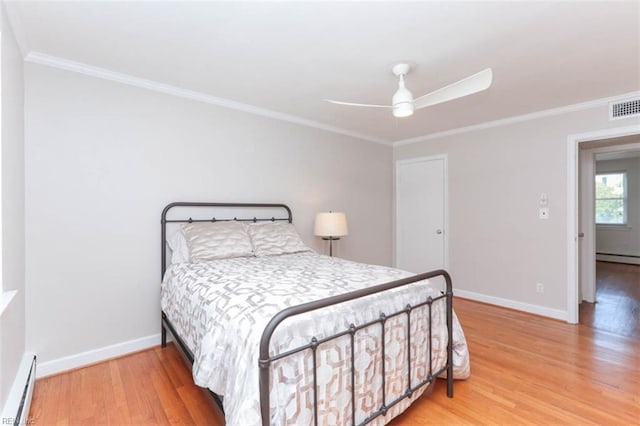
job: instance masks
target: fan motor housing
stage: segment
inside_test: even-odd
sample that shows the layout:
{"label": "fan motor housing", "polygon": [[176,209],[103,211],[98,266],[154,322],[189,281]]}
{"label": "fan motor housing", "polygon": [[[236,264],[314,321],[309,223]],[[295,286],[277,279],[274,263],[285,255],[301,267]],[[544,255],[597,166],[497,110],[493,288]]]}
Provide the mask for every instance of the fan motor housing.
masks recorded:
{"label": "fan motor housing", "polygon": [[406,75],[411,69],[411,65],[407,63],[400,63],[393,66],[392,71],[395,76],[398,77],[401,75]]}

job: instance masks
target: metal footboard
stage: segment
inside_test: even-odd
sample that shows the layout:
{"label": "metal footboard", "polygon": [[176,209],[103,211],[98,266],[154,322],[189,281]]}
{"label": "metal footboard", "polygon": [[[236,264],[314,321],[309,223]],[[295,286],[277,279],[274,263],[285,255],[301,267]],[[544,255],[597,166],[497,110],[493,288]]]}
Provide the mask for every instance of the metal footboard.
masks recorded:
{"label": "metal footboard", "polygon": [[[452,301],[453,295],[450,275],[445,270],[436,270],[407,278],[287,308],[275,315],[266,326],[261,338],[259,362],[260,374],[260,400],[262,424],[266,426],[270,425],[270,376],[272,363],[310,348],[313,352],[313,396],[314,424],[318,425],[317,386],[317,347],[321,344],[348,335],[351,340],[351,394],[352,424],[355,425],[356,413],[355,399],[354,338],[358,331],[375,324],[381,324],[382,384],[382,405],[359,424],[367,424],[381,415],[385,415],[389,409],[403,400],[412,396],[414,392],[422,387],[430,384],[441,374],[446,371],[447,375],[447,396],[453,398],[453,333],[452,328],[453,318]],[[306,344],[277,355],[271,356],[269,352],[271,338],[277,328],[285,319],[312,311],[407,285],[438,276],[444,277],[446,284],[445,294],[434,298],[430,296],[426,301],[413,305],[408,305],[402,310],[389,313],[381,312],[379,318],[359,325],[351,324],[349,328],[321,339],[313,338]],[[385,388],[385,322],[392,318],[401,315],[407,315],[407,341],[408,355],[407,359],[408,383],[404,393],[399,397],[391,401],[386,401]],[[416,384],[411,384],[411,350],[410,311],[427,305],[429,325],[429,342],[428,361],[429,371],[426,379]],[[448,337],[447,350],[447,361],[444,367],[433,372],[432,357],[432,303],[446,298],[446,320]]]}

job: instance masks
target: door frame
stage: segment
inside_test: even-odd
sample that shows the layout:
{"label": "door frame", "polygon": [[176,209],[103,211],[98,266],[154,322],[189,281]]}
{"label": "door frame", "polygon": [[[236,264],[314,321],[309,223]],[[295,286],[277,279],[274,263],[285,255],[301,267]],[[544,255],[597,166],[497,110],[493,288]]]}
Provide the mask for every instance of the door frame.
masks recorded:
{"label": "door frame", "polygon": [[438,155],[416,157],[408,159],[395,160],[394,165],[394,210],[394,222],[395,222],[393,244],[394,250],[393,259],[394,267],[398,266],[398,254],[397,245],[399,221],[398,218],[398,204],[397,200],[398,186],[398,165],[438,160],[443,160],[443,218],[444,222],[443,229],[444,236],[443,247],[443,257],[444,269],[449,271],[449,233],[450,229],[449,222],[449,215],[448,176],[448,154],[436,154]]}
{"label": "door frame", "polygon": [[[577,134],[568,135],[567,140],[567,219],[566,238],[567,260],[567,322],[574,324],[579,323],[578,295],[579,287],[578,283],[579,273],[578,233],[579,215],[578,203],[579,187],[578,173],[579,169],[579,155],[580,143],[625,136],[640,135],[640,125],[633,125],[629,126],[613,128]],[[593,234],[588,238],[596,238]]]}

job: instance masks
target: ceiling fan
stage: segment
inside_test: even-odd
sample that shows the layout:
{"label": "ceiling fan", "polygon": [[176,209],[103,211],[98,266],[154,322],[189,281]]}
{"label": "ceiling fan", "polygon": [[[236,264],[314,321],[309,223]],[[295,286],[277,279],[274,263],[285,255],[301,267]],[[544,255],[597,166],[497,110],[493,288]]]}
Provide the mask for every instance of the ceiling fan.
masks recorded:
{"label": "ceiling fan", "polygon": [[391,105],[382,105],[355,103],[326,99],[324,100],[335,104],[351,106],[385,108],[392,108],[393,115],[396,117],[407,117],[413,114],[415,110],[438,104],[469,95],[482,91],[490,87],[492,80],[492,72],[491,67],[463,79],[415,99],[412,94],[405,86],[404,76],[408,74],[411,69],[411,65],[406,63],[400,63],[393,66],[392,71],[395,76],[398,77],[398,89],[393,96]]}

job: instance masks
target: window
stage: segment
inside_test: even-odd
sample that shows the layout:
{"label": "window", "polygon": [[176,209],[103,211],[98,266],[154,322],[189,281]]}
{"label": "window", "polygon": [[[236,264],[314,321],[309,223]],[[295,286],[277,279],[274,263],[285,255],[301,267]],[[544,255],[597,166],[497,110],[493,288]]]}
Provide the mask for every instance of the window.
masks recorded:
{"label": "window", "polygon": [[626,225],[627,221],[627,185],[626,172],[612,172],[608,173],[596,174],[595,183],[595,216],[596,224],[617,225]]}

